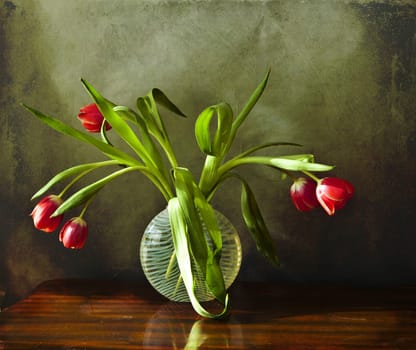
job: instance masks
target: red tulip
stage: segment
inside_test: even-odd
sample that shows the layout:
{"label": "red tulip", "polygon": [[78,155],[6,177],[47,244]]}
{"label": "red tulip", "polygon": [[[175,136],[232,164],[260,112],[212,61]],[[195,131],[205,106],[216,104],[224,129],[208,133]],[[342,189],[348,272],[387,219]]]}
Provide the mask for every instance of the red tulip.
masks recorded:
{"label": "red tulip", "polygon": [[293,202],[296,207],[299,211],[306,212],[311,210],[320,205],[316,197],[316,182],[309,178],[300,177],[296,179],[295,178],[294,182],[290,188],[290,194]]}
{"label": "red tulip", "polygon": [[[96,133],[101,131],[101,127],[104,121],[104,118],[102,114],[95,103],[92,103],[81,108],[78,116],[83,126],[87,131],[92,133]],[[105,120],[105,129],[110,131],[111,125]]]}
{"label": "red tulip", "polygon": [[59,239],[63,244],[66,248],[77,249],[81,249],[84,245],[86,241],[88,234],[88,226],[86,222],[83,218],[79,217],[74,217],[66,222],[62,228],[59,235]]}
{"label": "red tulip", "polygon": [[35,207],[30,215],[32,216],[34,222],[34,226],[38,229],[48,233],[54,231],[59,225],[63,217],[63,214],[55,217],[50,217],[60,205],[62,203],[62,199],[55,195],[48,195],[41,200]]}
{"label": "red tulip", "polygon": [[320,179],[317,185],[316,190],[316,195],[321,205],[329,215],[333,215],[335,211],[344,207],[348,199],[349,199],[353,196],[354,190],[353,185],[347,181],[339,178],[331,177],[325,177],[327,178]]}

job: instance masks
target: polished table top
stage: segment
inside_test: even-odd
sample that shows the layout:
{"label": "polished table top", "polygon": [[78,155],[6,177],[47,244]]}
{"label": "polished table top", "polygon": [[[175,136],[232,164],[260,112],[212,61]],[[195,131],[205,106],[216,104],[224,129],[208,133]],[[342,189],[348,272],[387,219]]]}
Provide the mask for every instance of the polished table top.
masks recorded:
{"label": "polished table top", "polygon": [[[322,286],[305,286],[258,283],[238,283],[231,288],[232,313],[228,319],[219,321],[201,319],[193,310],[190,304],[169,302],[158,294],[146,283],[111,281],[73,280],[54,280],[43,283],[28,297],[0,313],[0,349],[219,349],[320,349],[338,350],[343,349],[416,349],[416,287],[388,288],[364,288],[360,289]],[[217,308],[213,302],[208,307]]]}

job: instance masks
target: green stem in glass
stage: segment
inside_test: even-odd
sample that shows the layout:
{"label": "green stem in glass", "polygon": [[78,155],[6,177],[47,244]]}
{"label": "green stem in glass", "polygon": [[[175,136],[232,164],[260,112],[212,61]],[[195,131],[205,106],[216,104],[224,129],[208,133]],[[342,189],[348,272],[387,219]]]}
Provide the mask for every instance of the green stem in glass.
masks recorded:
{"label": "green stem in glass", "polygon": [[166,270],[165,277],[165,279],[168,279],[175,263],[176,261],[176,253],[174,250],[170,258],[168,266]]}

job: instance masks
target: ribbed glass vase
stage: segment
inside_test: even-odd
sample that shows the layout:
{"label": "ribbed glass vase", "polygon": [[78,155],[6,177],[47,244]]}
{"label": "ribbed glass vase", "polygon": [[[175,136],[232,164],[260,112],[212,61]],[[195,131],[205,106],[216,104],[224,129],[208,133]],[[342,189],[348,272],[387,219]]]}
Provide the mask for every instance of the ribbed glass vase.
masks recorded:
{"label": "ribbed glass vase", "polygon": [[[166,208],[153,218],[146,228],[141,240],[140,251],[140,259],[143,270],[146,277],[152,286],[161,294],[173,301],[184,302],[189,302],[189,298],[181,277],[178,265],[176,259],[173,254],[174,250],[168,211]],[[222,233],[223,245],[222,253],[220,263],[220,267],[222,271],[226,288],[231,286],[238,274],[240,268],[242,256],[241,245],[238,233],[234,227],[226,217],[219,212],[215,211],[219,227]],[[213,296],[207,289],[206,285],[197,267],[193,265],[193,271],[196,278],[196,296],[200,302],[212,300]],[[172,258],[173,261],[169,274],[166,273]]]}

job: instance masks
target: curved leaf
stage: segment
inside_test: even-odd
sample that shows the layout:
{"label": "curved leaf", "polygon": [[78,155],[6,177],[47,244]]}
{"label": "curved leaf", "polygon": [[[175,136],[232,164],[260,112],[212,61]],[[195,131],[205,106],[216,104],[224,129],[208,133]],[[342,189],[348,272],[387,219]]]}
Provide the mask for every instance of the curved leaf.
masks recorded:
{"label": "curved leaf", "polygon": [[140,162],[136,159],[121,151],[85,133],[81,132],[74,128],[64,123],[59,120],[52,117],[46,115],[40,112],[35,109],[23,104],[24,107],[44,123],[50,127],[61,133],[75,138],[81,141],[85,142],[94,146],[109,157],[117,161],[121,164],[129,166],[133,166],[140,165]]}
{"label": "curved leaf", "polygon": [[[222,272],[219,265],[222,249],[222,237],[213,208],[207,201],[195,182],[189,170],[185,168],[174,168],[174,175],[175,187],[177,191],[177,197],[182,209],[185,220],[191,233],[189,240],[190,245],[193,256],[204,276],[207,286],[216,299],[223,303],[226,296],[225,286]],[[212,243],[212,248],[209,246],[203,229],[202,222],[204,223]]]}
{"label": "curved leaf", "polygon": [[[209,155],[223,156],[230,145],[230,137],[233,115],[231,107],[226,103],[221,103],[210,107],[209,107],[202,111],[198,117],[195,124],[195,133],[196,139],[201,151]],[[217,126],[213,138],[211,138],[210,126],[212,119],[216,113],[217,119]]]}
{"label": "curved leaf", "polygon": [[157,88],[153,88],[151,92],[152,95],[155,101],[155,102],[164,107],[170,111],[182,117],[188,118],[163,92],[163,91]]}
{"label": "curved leaf", "polygon": [[146,123],[150,133],[157,138],[162,145],[169,139],[157,105],[158,104],[165,107],[172,112],[182,117],[186,117],[184,113],[174,104],[169,99],[160,89],[154,88],[147,95],[143,97],[139,97],[136,102],[137,108],[141,112],[140,116]]}
{"label": "curved leaf", "polygon": [[[132,122],[137,123],[137,119],[136,114],[133,110],[126,106],[117,105],[113,104],[115,103],[109,102],[113,107],[113,111],[117,112],[121,117]],[[107,98],[106,101],[108,101]]]}
{"label": "curved leaf", "polygon": [[231,160],[222,165],[218,170],[220,176],[221,176],[232,169],[240,165],[247,164],[258,164],[265,165],[273,167],[280,169],[292,171],[305,171],[320,172],[332,170],[334,166],[327,165],[308,161],[308,159],[312,159],[314,157],[311,155],[295,155],[290,157],[292,158],[286,157],[246,157],[234,159]]}
{"label": "curved leaf", "polygon": [[296,143],[286,142],[271,142],[263,144],[256,146],[255,146],[241,153],[234,158],[234,159],[246,157],[247,156],[262,149],[263,149],[276,146],[303,146],[301,145]]}
{"label": "curved leaf", "polygon": [[233,119],[233,113],[231,107],[226,103],[222,103],[216,106],[217,118],[217,129],[214,136],[213,144],[213,148],[214,154],[218,155],[221,157],[225,154],[230,145],[230,139],[231,127]]}
{"label": "curved leaf", "polygon": [[253,193],[247,183],[240,178],[242,182],[241,205],[241,209],[244,221],[252,236],[256,244],[257,250],[269,260],[273,265],[278,266],[279,262],[274,248],[274,244],[263,218]]}
{"label": "curved leaf", "polygon": [[335,167],[333,166],[317,163],[313,163],[306,160],[306,158],[302,158],[302,160],[296,159],[291,159],[283,157],[276,157],[278,158],[273,158],[269,161],[271,166],[287,170],[298,171],[311,171],[320,172],[332,170]]}
{"label": "curved leaf", "polygon": [[173,173],[174,183],[176,191],[176,195],[181,206],[183,215],[188,226],[189,230],[192,234],[190,238],[190,243],[193,254],[204,276],[206,275],[206,262],[208,258],[208,245],[203,230],[202,224],[194,203],[193,182],[185,168],[174,168]]}
{"label": "curved leaf", "polygon": [[165,128],[163,123],[158,112],[154,102],[149,96],[144,96],[146,97],[141,97],[137,98],[136,103],[138,109],[140,113],[139,116],[142,118],[148,129],[150,134],[160,141],[161,140],[165,140],[166,136]]}
{"label": "curved leaf", "polygon": [[100,131],[101,137],[103,142],[111,146],[113,146],[111,142],[109,140],[107,136],[106,127],[106,122],[103,122],[101,126]]}
{"label": "curved leaf", "polygon": [[87,186],[76,192],[62,203],[56,210],[52,215],[52,217],[57,216],[85,202],[98,192],[102,188],[109,182],[119,176],[128,172],[135,170],[146,170],[146,168],[142,166],[135,166],[122,169],[111,174]]}
{"label": "curved leaf", "polygon": [[167,132],[166,132],[164,124],[160,116],[155,100],[154,101],[151,91],[147,96],[143,97],[139,97],[136,102],[139,112],[139,116],[146,125],[149,133],[151,135],[157,140],[164,151],[172,167],[177,167],[177,161],[174,153],[171,146]]}
{"label": "curved leaf", "polygon": [[165,174],[165,177],[168,178],[167,171],[160,152],[150,135],[148,128],[144,120],[141,115],[137,113],[133,110],[127,107],[118,105],[113,107],[113,110],[117,112],[123,118],[134,123],[138,127],[140,134],[142,143],[144,147],[150,156],[157,168],[161,173]]}
{"label": "curved leaf", "polygon": [[221,313],[217,314],[210,313],[202,307],[195,294],[194,285],[194,278],[192,270],[192,258],[190,253],[188,223],[178,198],[174,197],[168,203],[168,209],[173,241],[175,249],[176,257],[183,281],[192,305],[195,311],[200,315],[204,317],[219,319],[224,317],[228,314],[229,308],[229,299],[227,293],[224,299],[224,308]]}
{"label": "curved leaf", "polygon": [[31,199],[37,198],[45,193],[52,187],[59,182],[64,180],[68,178],[84,172],[88,172],[101,167],[111,165],[115,165],[119,164],[118,162],[113,160],[108,160],[110,161],[97,162],[84,164],[72,167],[65,170],[57,174],[50,180],[40,189],[33,195]]}
{"label": "curved leaf", "polygon": [[248,101],[242,110],[237,116],[232,125],[231,138],[233,140],[239,127],[244,121],[257,102],[260,98],[267,84],[270,74],[271,70],[269,69],[266,75],[260,83],[256,88],[250,97]]}
{"label": "curved leaf", "polygon": [[305,162],[313,163],[315,162],[315,158],[313,154],[296,154],[292,155],[289,155],[278,157],[284,159],[290,159]]}
{"label": "curved leaf", "polygon": [[209,155],[213,155],[213,149],[211,140],[210,127],[210,123],[213,116],[216,110],[211,106],[202,111],[198,117],[195,123],[195,135],[197,143],[199,147],[202,152]]}

